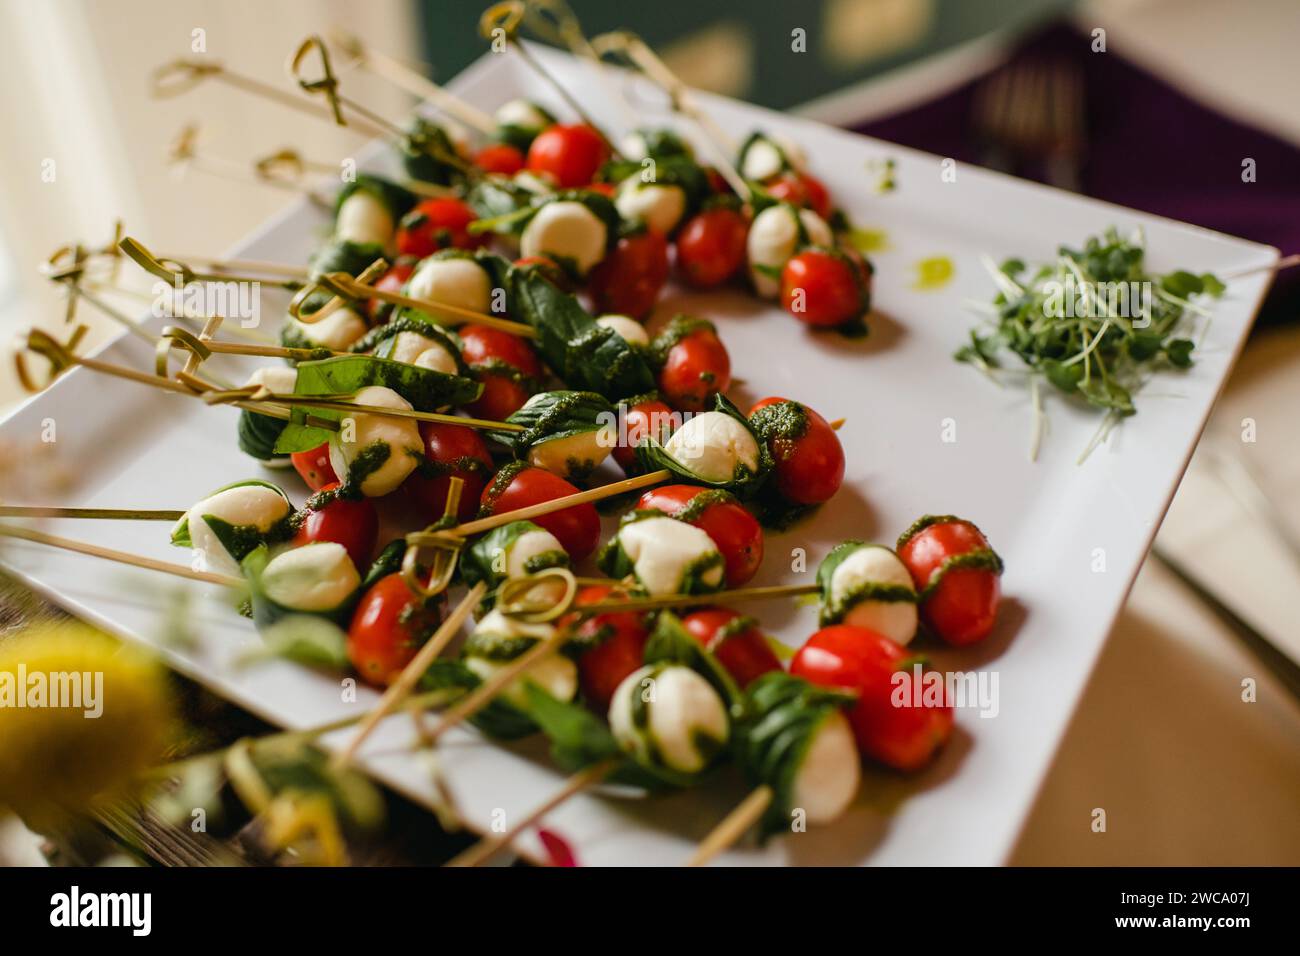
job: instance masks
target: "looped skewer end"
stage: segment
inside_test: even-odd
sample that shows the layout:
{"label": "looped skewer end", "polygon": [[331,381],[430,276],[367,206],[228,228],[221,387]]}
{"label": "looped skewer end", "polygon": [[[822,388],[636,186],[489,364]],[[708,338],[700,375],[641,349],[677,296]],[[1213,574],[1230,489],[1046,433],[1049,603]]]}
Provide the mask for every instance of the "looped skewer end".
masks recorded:
{"label": "looped skewer end", "polygon": [[177,262],[166,262],[157,258],[145,247],[131,236],[121,238],[118,246],[128,257],[147,272],[170,283],[178,282],[183,286],[195,280],[195,274],[186,264]]}
{"label": "looped skewer end", "polygon": [[[320,36],[313,34],[304,39],[289,60],[288,71],[292,77],[306,93],[322,93],[327,97],[336,125],[347,126],[338,96],[337,89],[339,82],[332,69],[327,48]],[[318,52],[323,76],[318,79],[307,79],[301,74],[308,56],[313,52]]]}
{"label": "looped skewer end", "polygon": [[[549,623],[569,612],[577,596],[578,582],[571,570],[564,567],[550,567],[529,575],[506,579],[497,589],[496,607],[504,616],[526,623]],[[563,581],[564,589],[557,599],[552,579]]]}
{"label": "looped skewer end", "polygon": [[166,326],[161,331],[155,354],[155,372],[160,377],[168,377],[168,364],[172,348],[179,347],[187,351],[201,364],[209,358],[213,353],[202,340],[186,329],[174,326]]}
{"label": "looped skewer end", "polygon": [[[451,581],[457,567],[459,556],[466,542],[460,536],[438,531],[421,531],[406,535],[407,549],[403,557],[401,572],[403,579],[414,594],[427,600],[435,598],[445,592]],[[429,566],[430,572],[427,584],[421,578],[421,559],[428,551],[430,559]]]}
{"label": "looped skewer end", "polygon": [[[76,364],[74,350],[88,331],[87,326],[78,324],[74,329],[66,343],[62,343],[43,330],[35,328],[29,329],[26,339],[14,353],[15,372],[23,389],[33,394],[42,391],[66,370]],[[40,382],[31,373],[26,363],[26,355],[28,351],[41,355],[49,362],[50,368],[44,381]]]}
{"label": "looped skewer end", "polygon": [[150,80],[150,93],[153,98],[162,99],[173,97],[189,91],[199,85],[204,79],[221,73],[225,68],[219,63],[197,60],[177,59],[164,64],[153,71]]}
{"label": "looped skewer end", "polygon": [[523,21],[526,11],[526,5],[518,0],[504,0],[488,7],[480,17],[479,26],[480,35],[485,39],[493,40],[498,30],[502,30],[507,40],[513,42],[517,37],[517,32]]}
{"label": "looped skewer end", "polygon": [[307,164],[299,153],[292,149],[286,148],[256,160],[254,166],[255,175],[266,182],[285,185],[297,185],[301,183],[307,171]]}

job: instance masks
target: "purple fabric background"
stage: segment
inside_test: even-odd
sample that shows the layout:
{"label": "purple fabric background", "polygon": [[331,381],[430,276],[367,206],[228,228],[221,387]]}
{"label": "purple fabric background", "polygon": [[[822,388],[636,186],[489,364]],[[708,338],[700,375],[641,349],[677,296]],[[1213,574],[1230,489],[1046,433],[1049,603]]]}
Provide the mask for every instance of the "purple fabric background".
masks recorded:
{"label": "purple fabric background", "polygon": [[[1090,196],[1276,246],[1285,255],[1300,251],[1300,150],[1277,137],[1214,112],[1124,58],[1112,41],[1106,53],[1092,53],[1091,38],[1068,26],[1054,25],[1020,41],[1010,62],[1068,59],[1078,64],[1086,90],[1087,149],[1081,176],[1083,191]],[[944,96],[895,115],[856,127],[858,132],[971,163],[981,163],[984,153],[971,124],[972,104],[982,76]],[[1258,320],[1260,324],[1300,319],[1300,267],[1280,272]],[[1242,182],[1242,160],[1248,156],[1256,161],[1256,182]],[[1017,175],[1043,179],[1033,168],[1017,169]],[[1076,242],[1083,238],[1062,236],[1062,242]]]}

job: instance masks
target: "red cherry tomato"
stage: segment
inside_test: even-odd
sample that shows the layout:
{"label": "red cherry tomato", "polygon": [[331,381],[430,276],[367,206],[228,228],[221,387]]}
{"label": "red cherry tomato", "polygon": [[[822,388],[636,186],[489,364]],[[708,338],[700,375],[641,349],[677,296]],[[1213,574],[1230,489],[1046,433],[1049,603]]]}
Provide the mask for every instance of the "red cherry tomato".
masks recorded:
{"label": "red cherry tomato", "polygon": [[483,394],[465,408],[472,416],[497,421],[503,420],[523,405],[533,393],[533,383],[542,376],[542,366],[535,353],[522,338],[499,330],[477,325],[465,325],[457,331],[462,340],[462,356],[483,388]]}
{"label": "red cherry tomato", "polygon": [[308,451],[291,453],[291,464],[311,490],[318,491],[332,483],[338,483],[339,479],[330,463],[328,442]]}
{"label": "red cherry tomato", "polygon": [[438,474],[432,477],[423,476],[418,471],[408,477],[403,486],[409,496],[418,504],[424,517],[431,522],[443,517],[451,480],[459,477],[464,483],[456,518],[462,522],[472,519],[477,510],[482,492],[493,472],[493,463],[487,446],[479,431],[468,427],[446,423],[422,422],[419,427],[425,446],[425,459],[436,467]]}
{"label": "red cherry tomato", "polygon": [[462,341],[462,355],[467,364],[474,365],[502,362],[531,377],[541,377],[542,367],[538,356],[522,337],[484,326],[469,324],[460,327],[456,332]]}
{"label": "red cherry tomato", "polygon": [[[576,493],[578,489],[563,478],[539,467],[518,463],[512,463],[505,466],[484,490],[481,501],[485,514],[496,514],[515,510]],[[575,563],[589,556],[597,547],[600,530],[600,520],[595,507],[589,503],[572,506],[546,515],[529,519],[555,536]]]}
{"label": "red cherry tomato", "polygon": [[[386,292],[401,293],[406,282],[413,273],[418,260],[410,256],[399,258],[374,284],[376,288]],[[370,299],[368,305],[369,313],[373,322],[377,324],[384,322],[395,308],[393,304],[377,299]]]}
{"label": "red cherry tomato", "polygon": [[667,279],[669,271],[668,244],[663,235],[648,230],[619,239],[615,246],[588,276],[587,288],[599,313],[621,314],[641,318],[648,314],[653,307]]}
{"label": "red cherry tomato", "polygon": [[551,174],[561,189],[571,189],[586,185],[592,181],[601,167],[609,158],[609,148],[598,132],[589,126],[581,124],[564,125],[556,124],[542,131],[533,141],[528,151],[527,167],[531,172]]}
{"label": "red cherry tomato", "polygon": [[860,698],[847,714],[861,753],[897,770],[912,771],[923,767],[950,736],[953,725],[953,707],[949,704],[935,705],[915,704],[908,684],[902,684],[904,705],[895,707],[895,672],[911,673],[915,658],[889,639],[869,629],[838,624],[815,632],[797,653],[791,663],[789,672],[819,685],[856,691]]}
{"label": "red cherry tomato", "polygon": [[346,650],[349,660],[360,676],[369,683],[381,686],[387,685],[398,676],[441,622],[443,599],[427,605],[411,591],[399,572],[380,578],[362,597],[353,615],[348,632]]}
{"label": "red cherry tomato", "polygon": [[722,284],[735,275],[745,260],[748,224],[744,216],[736,209],[718,207],[701,211],[686,222],[677,235],[676,243],[678,268],[687,284],[697,288],[711,288]]}
{"label": "red cherry tomato", "polygon": [[599,193],[609,198],[613,198],[617,191],[615,184],[606,182],[592,182],[583,187],[588,190]]}
{"label": "red cherry tomato", "polygon": [[487,235],[473,235],[467,231],[468,224],[478,218],[476,212],[464,201],[451,197],[423,199],[401,219],[396,236],[398,253],[422,259],[439,250],[448,248],[471,249],[484,245],[487,240]]}
{"label": "red cherry tomato", "polygon": [[575,291],[574,281],[554,260],[545,256],[536,255],[518,258],[513,262],[516,267],[530,267],[538,269],[544,277],[554,285],[564,291],[571,292]]}
{"label": "red cherry tomato", "polygon": [[478,152],[474,160],[475,164],[486,173],[492,173],[507,176],[512,176],[524,168],[525,159],[523,153],[517,148],[511,145],[503,143],[497,143],[485,147]]}
{"label": "red cherry tomato", "polygon": [[[304,515],[294,538],[295,545],[317,542],[334,542],[344,546],[357,569],[364,575],[372,559],[378,532],[378,517],[371,500],[364,498],[351,499],[331,495],[322,507],[312,508],[314,498],[307,501],[308,510]],[[327,493],[339,488],[339,482],[333,482],[320,490]]]}
{"label": "red cherry tomato", "polygon": [[[602,714],[608,711],[610,701],[617,686],[628,676],[644,665],[644,648],[649,636],[645,614],[631,612],[607,612],[583,619],[576,614],[566,616],[560,623],[562,627],[570,627],[577,640],[592,645],[578,657],[577,664],[583,698],[592,709]],[[583,588],[575,598],[575,605],[584,606],[616,598],[621,593],[611,586],[596,585]]]}
{"label": "red cherry tomato", "polygon": [[969,645],[987,637],[993,628],[1000,599],[1000,565],[995,556],[990,559],[997,567],[952,567],[941,571],[944,563],[954,557],[975,552],[993,553],[987,539],[974,524],[961,518],[930,524],[914,534],[900,539],[897,553],[912,576],[916,589],[920,594],[933,582],[936,574],[941,574],[938,585],[921,603],[920,612],[926,625],[948,643],[957,646]]}
{"label": "red cherry tomato", "polygon": [[[736,587],[750,580],[756,573],[762,561],[764,550],[762,529],[756,518],[727,492],[681,484],[654,487],[643,494],[637,504],[637,510],[656,509],[682,519],[706,532],[724,558],[727,587]],[[699,501],[694,500],[702,494],[706,496]]]}
{"label": "red cherry tomato", "polygon": [[832,212],[829,192],[821,181],[805,173],[786,172],[763,187],[776,199],[810,209],[823,219],[828,219]]}
{"label": "red cherry tomato", "polygon": [[[726,390],[730,384],[731,366],[727,351],[709,322],[692,321],[683,335],[667,349],[658,377],[659,390],[664,400],[676,410],[696,412],[711,409],[715,395]],[[673,336],[679,333],[671,324],[665,334]]]}
{"label": "red cherry tomato", "polygon": [[866,279],[851,262],[826,250],[808,249],[788,260],[782,271],[782,302],[787,311],[804,323],[819,328],[836,327],[861,317],[867,306],[861,283]]}
{"label": "red cherry tomato", "polygon": [[[845,467],[845,457],[842,446],[834,430],[824,418],[812,409],[780,397],[767,397],[755,404],[748,414],[760,434],[764,435],[774,460],[774,478],[777,490],[787,501],[802,505],[813,505],[825,502],[837,492],[842,483]],[[756,411],[778,405],[765,415],[755,419]]]}
{"label": "red cherry tomato", "polygon": [[612,451],[612,455],[617,463],[629,476],[637,472],[636,446],[645,436],[653,436],[661,442],[665,441],[680,421],[680,416],[675,414],[669,406],[655,397],[634,404],[624,412],[626,443],[619,444]]}
{"label": "red cherry tomato", "polygon": [[732,609],[719,607],[706,607],[693,612],[682,619],[684,627],[702,646],[709,649],[742,689],[762,674],[782,670],[780,661],[753,619],[747,618]]}
{"label": "red cherry tomato", "polygon": [[708,183],[709,188],[712,193],[719,194],[728,194],[732,193],[732,189],[724,176],[719,172],[717,168],[711,165],[708,165],[703,167]]}

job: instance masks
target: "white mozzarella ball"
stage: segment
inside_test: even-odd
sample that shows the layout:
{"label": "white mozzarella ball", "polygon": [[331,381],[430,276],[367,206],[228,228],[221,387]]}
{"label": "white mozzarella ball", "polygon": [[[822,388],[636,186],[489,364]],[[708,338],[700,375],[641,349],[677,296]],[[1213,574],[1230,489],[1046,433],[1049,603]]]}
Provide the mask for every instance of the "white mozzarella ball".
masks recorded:
{"label": "white mozzarella ball", "polygon": [[[344,440],[344,430],[334,433],[329,446],[330,461],[335,473],[344,481],[354,461],[370,447],[378,443],[387,444],[389,455],[379,467],[369,472],[361,481],[360,490],[366,497],[379,497],[394,491],[417,466],[424,453],[424,445],[415,420],[361,412],[352,415],[351,440]],[[396,392],[383,386],[371,386],[359,390],[355,396],[355,403],[395,409],[411,410],[412,406]]]}
{"label": "white mozzarella ball", "polygon": [[[574,699],[578,688],[577,668],[571,659],[556,651],[545,655],[524,674],[508,684],[502,692],[502,697],[520,707],[525,707],[527,703],[525,684],[531,681],[558,700],[567,701]],[[494,608],[477,625],[476,632],[490,634],[504,639],[519,638],[531,638],[538,641],[546,640],[555,634],[552,625],[523,622],[506,616]],[[464,664],[485,682],[509,664],[509,660],[492,660],[472,653],[464,658]]]}
{"label": "white mozzarella ball", "polygon": [[227,488],[199,502],[189,509],[186,519],[191,543],[201,566],[197,569],[235,575],[240,573],[239,565],[204,519],[208,515],[235,527],[253,527],[260,533],[267,533],[288,515],[291,505],[278,490],[261,485],[253,484]]}
{"label": "white mozzarella ball", "polygon": [[559,552],[564,554],[564,548],[555,536],[548,531],[539,528],[521,533],[507,549],[506,562],[506,574],[508,578],[519,578],[528,575],[527,565],[530,560],[544,554]]}
{"label": "white mozzarella ball", "polygon": [[[622,681],[613,694],[608,717],[611,732],[624,750],[684,774],[698,773],[708,765],[715,751],[702,752],[699,745],[702,739],[714,740],[720,747],[729,738],[730,726],[725,704],[710,684],[693,670],[679,665],[664,667],[646,666],[634,672]],[[640,697],[647,721],[643,727],[634,719],[634,702]]]}
{"label": "white mozzarella ball", "polygon": [[455,359],[442,345],[437,345],[420,353],[413,363],[418,367],[449,375],[459,375],[460,371]]}
{"label": "white mozzarella ball", "polygon": [[305,612],[326,612],[340,607],[361,585],[361,577],[344,547],[336,542],[313,542],[280,553],[269,561],[262,574],[262,586],[268,598],[283,607]]}
{"label": "white mozzarella ball", "polygon": [[702,529],[670,517],[659,516],[626,523],[618,532],[619,544],[631,562],[636,579],[653,596],[679,593],[690,570],[706,560],[715,559],[714,565],[704,572],[700,580],[708,587],[716,588],[722,585],[723,565],[716,558],[719,554],[716,544]]}
{"label": "white mozzarella ball", "polygon": [[599,317],[595,320],[596,324],[613,330],[628,343],[634,345],[649,346],[649,338],[644,326],[635,319],[624,315],[611,314]]}
{"label": "white mozzarella ball", "polygon": [[490,312],[492,292],[491,280],[486,270],[472,259],[456,257],[426,259],[417,268],[408,281],[406,294],[412,298],[432,301],[444,305],[480,312]]}
{"label": "white mozzarella ball", "polygon": [[493,117],[496,124],[500,126],[513,126],[529,129],[540,129],[548,126],[551,122],[535,104],[523,99],[514,99],[507,102],[497,109]]}
{"label": "white mozzarella ball", "polygon": [[581,274],[585,274],[603,259],[608,238],[605,224],[583,202],[562,200],[543,205],[526,225],[521,237],[521,250],[523,257],[544,256],[571,261]]}
{"label": "white mozzarella ball", "polygon": [[758,294],[766,298],[774,298],[780,293],[780,281],[778,277],[766,274],[763,270],[780,270],[794,254],[800,239],[799,228],[801,223],[810,244],[828,246],[833,245],[833,236],[828,225],[811,210],[796,210],[788,204],[776,204],[765,209],[754,219],[747,236],[747,251],[750,277]]}
{"label": "white mozzarella ball", "polygon": [[[856,591],[870,583],[902,587],[913,590],[913,582],[910,574],[899,558],[890,549],[880,546],[865,546],[851,553],[835,568],[830,581],[830,604],[839,607]],[[845,615],[843,623],[872,630],[903,646],[907,645],[916,634],[918,618],[917,605],[910,601],[886,601],[867,599],[858,602]]]}
{"label": "white mozzarella ball", "polygon": [[350,308],[337,308],[318,321],[308,323],[289,317],[287,320],[291,328],[308,341],[312,346],[339,351],[346,351],[366,334],[368,327],[364,319]]}
{"label": "white mozzarella ball", "polygon": [[456,360],[440,341],[413,331],[404,331],[396,334],[386,357],[392,360],[452,375],[458,374]]}
{"label": "white mozzarella ball", "polygon": [[667,454],[701,479],[710,482],[728,482],[735,476],[737,466],[742,466],[751,472],[759,471],[760,450],[755,438],[743,424],[731,416],[721,412],[711,411],[692,416],[677,429],[663,446]]}
{"label": "white mozzarella ball", "polygon": [[284,365],[273,365],[256,369],[246,381],[245,386],[264,386],[273,393],[283,395],[292,394],[296,385],[297,371],[295,367]]}
{"label": "white mozzarella ball", "polygon": [[357,189],[338,208],[335,223],[335,238],[359,244],[375,244],[387,247],[393,238],[396,225],[388,208],[371,193],[363,189]]}
{"label": "white mozzarella ball", "polygon": [[808,823],[819,825],[831,823],[845,811],[857,793],[861,779],[860,758],[849,722],[840,710],[835,710],[815,729],[801,763],[796,772],[791,792],[792,807],[804,810]]}
{"label": "white mozzarella ball", "polygon": [[741,171],[743,178],[763,182],[781,173],[786,163],[797,171],[806,168],[806,154],[801,145],[794,141],[778,134],[771,134],[759,139],[752,143],[746,151]]}
{"label": "white mozzarella ball", "polygon": [[599,429],[534,444],[529,450],[528,457],[530,463],[563,477],[584,476],[606,459],[612,451],[617,439],[611,425]]}
{"label": "white mozzarella ball", "polygon": [[616,196],[615,205],[621,217],[628,220],[641,220],[650,229],[662,235],[669,235],[682,219],[686,209],[686,194],[680,186],[669,184],[642,183],[637,175],[622,182]]}
{"label": "white mozzarella ball", "polygon": [[625,159],[639,162],[648,157],[648,147],[644,135],[639,131],[633,131],[624,136],[620,142],[619,149]]}

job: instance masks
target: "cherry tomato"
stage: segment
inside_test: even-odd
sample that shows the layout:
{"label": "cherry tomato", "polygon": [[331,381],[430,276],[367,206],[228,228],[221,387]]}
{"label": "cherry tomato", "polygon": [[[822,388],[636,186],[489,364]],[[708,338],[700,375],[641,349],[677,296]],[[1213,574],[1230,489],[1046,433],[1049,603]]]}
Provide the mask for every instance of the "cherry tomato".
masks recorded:
{"label": "cherry tomato", "polygon": [[860,752],[892,768],[908,771],[921,769],[950,736],[953,725],[953,707],[949,704],[914,705],[909,685],[904,683],[905,704],[896,707],[894,673],[912,673],[915,659],[891,640],[871,630],[849,625],[836,625],[819,630],[810,637],[791,662],[790,672],[815,684],[855,691],[860,698],[847,712]]}
{"label": "cherry tomato", "polygon": [[653,436],[663,443],[671,433],[680,419],[668,405],[656,398],[647,398],[627,408],[624,414],[626,443],[617,445],[612,451],[612,456],[629,477],[639,470],[636,455],[636,446],[643,437]]}
{"label": "cherry tomato", "polygon": [[829,192],[821,181],[805,173],[787,172],[769,183],[764,187],[775,199],[810,209],[824,220],[828,220],[832,212]]}
{"label": "cherry tomato", "polygon": [[468,224],[478,218],[476,212],[464,201],[451,197],[423,199],[401,219],[396,236],[398,253],[422,259],[439,250],[447,248],[473,249],[486,244],[487,235],[473,235],[467,231]]}
{"label": "cherry tomato", "polygon": [[793,256],[782,269],[782,305],[795,317],[806,324],[821,328],[840,326],[859,318],[866,310],[867,304],[862,284],[867,279],[852,262],[827,250],[812,248]]}
{"label": "cherry tomato", "polygon": [[530,171],[552,175],[561,189],[571,189],[586,185],[591,182],[610,155],[609,147],[597,131],[583,124],[556,124],[542,131],[532,142],[527,155],[527,167]]}
{"label": "cherry tomato", "polygon": [[[405,256],[399,258],[374,284],[376,288],[387,292],[400,293],[413,272],[418,261],[415,257]],[[395,307],[392,303],[386,302],[376,298],[368,301],[368,308],[372,321],[376,324],[385,323]]]}
{"label": "cherry tomato", "polygon": [[[563,478],[539,467],[517,462],[506,465],[483,491],[481,502],[484,514],[495,514],[515,510],[576,493],[578,489]],[[589,503],[572,506],[546,515],[529,519],[555,536],[575,563],[589,556],[597,547],[600,530],[600,520],[595,507]]]}
{"label": "cherry tomato", "polygon": [[[1001,595],[1000,584],[1001,563],[993,552],[986,538],[974,524],[963,519],[937,520],[911,535],[905,534],[898,543],[898,555],[910,572],[918,593],[923,593],[940,574],[937,586],[921,603],[920,612],[926,625],[948,643],[958,647],[981,641],[992,632]],[[978,566],[941,567],[951,558],[980,552],[986,559]]]}
{"label": "cherry tomato", "polygon": [[482,492],[493,472],[493,463],[486,443],[476,429],[448,423],[421,422],[419,428],[425,447],[425,460],[436,467],[436,476],[426,477],[418,471],[408,477],[403,486],[409,496],[418,504],[424,517],[431,522],[443,517],[452,477],[464,481],[456,518],[462,522],[470,520],[476,512]]}
{"label": "cherry tomato", "polygon": [[497,143],[486,146],[477,153],[474,160],[475,164],[486,173],[492,173],[508,176],[512,176],[524,168],[525,159],[523,154],[517,147],[504,143]]}
{"label": "cherry tomato", "polygon": [[291,453],[291,464],[311,490],[318,491],[332,483],[338,483],[339,479],[330,463],[328,442],[308,451]]}
{"label": "cherry tomato", "polygon": [[715,395],[726,390],[730,384],[731,367],[728,353],[710,323],[700,320],[688,320],[682,325],[671,324],[655,343],[663,358],[658,377],[659,390],[664,400],[676,410],[696,412],[711,409]]}
{"label": "cherry tomato", "polygon": [[496,421],[503,420],[523,405],[533,393],[534,382],[542,376],[541,362],[523,338],[499,330],[477,325],[467,325],[460,328],[463,357],[483,387],[482,396],[465,407],[473,416]]}
{"label": "cherry tomato", "polygon": [[724,176],[719,172],[717,168],[711,165],[702,167],[708,182],[709,189],[712,193],[725,195],[732,193],[732,189]]}
{"label": "cherry tomato", "polygon": [[[728,492],[689,485],[676,484],[657,487],[643,493],[636,506],[638,510],[656,509],[682,519],[706,532],[724,558],[727,587],[736,587],[750,580],[761,566],[764,550],[762,529],[756,518]],[[702,493],[705,497],[695,501]]]}
{"label": "cherry tomato", "polygon": [[591,191],[599,193],[607,197],[612,198],[616,195],[617,189],[615,184],[606,182],[593,182],[586,185],[584,188]]}
{"label": "cherry tomato", "polygon": [[360,676],[369,683],[381,686],[387,685],[398,676],[441,622],[444,597],[428,605],[412,593],[399,572],[380,578],[362,597],[353,615],[348,631],[346,650],[349,660]]}
{"label": "cherry tomato", "polygon": [[640,318],[648,314],[653,307],[667,279],[669,271],[668,242],[661,234],[647,230],[635,235],[621,238],[607,255],[591,272],[588,278],[587,288],[599,313],[627,315]]}
{"label": "cherry tomato", "polygon": [[518,258],[514,261],[514,265],[521,268],[532,268],[537,270],[549,281],[558,288],[564,291],[571,292],[575,291],[576,287],[572,278],[552,259],[546,256],[536,255]]}
{"label": "cherry tomato", "polygon": [[[649,637],[645,614],[631,612],[606,612],[584,619],[575,614],[568,615],[560,621],[560,627],[568,627],[579,641],[592,646],[582,652],[577,661],[582,695],[588,706],[602,714],[607,713],[614,691],[624,678],[644,665],[644,647]],[[575,599],[575,605],[584,606],[615,598],[621,593],[611,586],[595,585],[580,589]]]}
{"label": "cherry tomato", "polygon": [[734,276],[745,261],[748,223],[739,210],[725,207],[717,207],[699,212],[686,222],[677,235],[676,243],[678,268],[687,284],[697,288],[712,288],[724,283]]}
{"label": "cherry tomato", "polygon": [[755,622],[732,609],[720,607],[706,607],[693,612],[682,619],[684,627],[700,644],[709,649],[742,689],[764,673],[782,670],[780,661]]}
{"label": "cherry tomato", "polygon": [[327,494],[341,487],[337,481],[323,487],[325,502],[320,508],[312,505],[320,500],[315,497],[307,501],[307,508],[294,538],[295,545],[317,542],[334,542],[344,546],[357,569],[364,575],[372,559],[378,532],[378,517],[371,500],[362,497],[353,499]]}
{"label": "cherry tomato", "polygon": [[[796,504],[813,505],[824,502],[834,495],[842,483],[845,467],[845,457],[842,446],[834,430],[824,418],[812,409],[780,397],[767,397],[756,403],[748,414],[760,435],[764,436],[774,459],[774,478],[777,490],[783,498]],[[755,414],[765,408],[772,408],[770,412],[755,418]]]}

